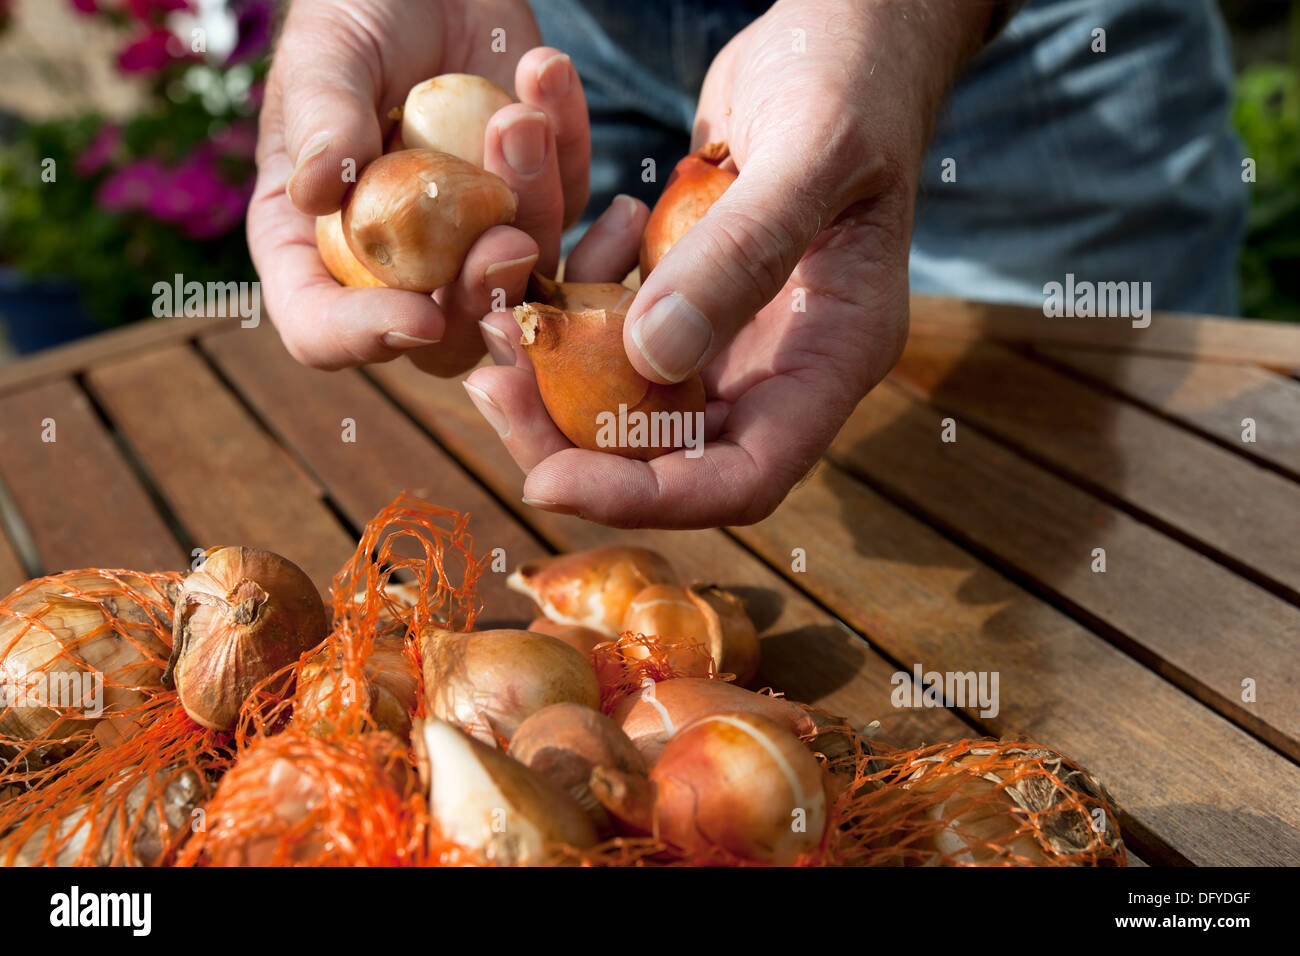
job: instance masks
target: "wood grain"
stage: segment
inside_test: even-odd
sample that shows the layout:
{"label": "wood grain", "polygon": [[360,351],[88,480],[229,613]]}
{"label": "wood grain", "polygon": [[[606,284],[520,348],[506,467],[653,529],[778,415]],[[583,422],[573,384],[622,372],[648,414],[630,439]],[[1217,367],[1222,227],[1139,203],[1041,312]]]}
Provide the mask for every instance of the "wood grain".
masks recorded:
{"label": "wood grain", "polygon": [[[1045,593],[1161,674],[1296,760],[1300,755],[1300,609],[968,428],[951,444],[940,440],[942,414],[886,382],[865,398],[831,446],[831,457],[848,471],[863,476],[897,502],[1012,573],[1038,593]],[[1106,572],[1093,572],[1094,548],[1105,549]],[[1254,682],[1258,698],[1248,703],[1242,700],[1244,679]]]}
{"label": "wood grain", "polygon": [[[190,563],[140,481],[83,393],[71,379],[58,378],[0,396],[0,474],[38,553],[45,574],[87,567],[120,568],[139,570],[184,570]],[[43,441],[45,420],[52,420],[54,441]]]}
{"label": "wood grain", "polygon": [[87,383],[151,473],[168,505],[199,547],[238,544],[275,551],[299,565],[324,593],[331,579],[355,548],[355,543],[321,499],[320,491],[283,449],[272,440],[189,345],[170,345],[93,369],[86,375]]}
{"label": "wood grain", "polygon": [[1130,507],[1168,532],[1179,535],[1296,602],[1300,599],[1300,485],[1144,410],[1106,395],[1032,359],[995,344],[959,342],[921,336],[912,339],[890,377],[957,420],[958,441],[964,428],[974,426],[1066,475],[1074,483]]}
{"label": "wood grain", "polygon": [[656,549],[669,558],[686,578],[709,579],[742,595],[762,635],[762,681],[799,700],[818,704],[863,725],[878,718],[885,724],[881,736],[905,746],[972,735],[972,728],[944,709],[898,712],[889,706],[890,678],[898,669],[848,628],[808,600],[722,531],[619,531],[521,505],[522,476],[491,429],[470,404],[458,382],[430,379],[403,362],[369,369],[373,376],[486,484],[516,509],[516,514],[557,549],[566,551],[611,544],[634,544]]}
{"label": "wood grain", "polygon": [[27,387],[51,378],[72,376],[109,361],[143,351],[192,339],[201,332],[226,331],[240,327],[238,319],[180,318],[158,318],[123,326],[41,352],[18,362],[0,366],[0,394]]}
{"label": "wood grain", "polygon": [[[1118,356],[1092,351],[1038,345],[1033,352],[1051,361],[1218,440],[1232,450],[1283,469],[1294,479],[1300,479],[1300,381],[1254,366],[1139,355]],[[1252,419],[1256,427],[1255,442],[1243,442],[1244,419]]]}
{"label": "wood grain", "polygon": [[1136,353],[1172,355],[1214,361],[1254,364],[1288,373],[1300,367],[1300,326],[1287,323],[1160,312],[1153,313],[1149,327],[1135,330],[1129,318],[1048,318],[1039,307],[979,302],[948,297],[914,294],[911,298],[911,327],[914,335],[1026,343],[1053,343],[1073,347]]}
{"label": "wood grain", "polygon": [[0,529],[0,596],[6,595],[21,584],[28,580],[28,576],[18,553],[6,534]]}
{"label": "wood grain", "polygon": [[1148,862],[1189,861],[1201,865],[1294,864],[1300,862],[1300,768],[1185,694],[1063,614],[1018,587],[836,467],[825,464],[766,521],[734,532],[778,567],[793,543],[808,547],[808,571],[797,581],[894,659],[932,671],[997,672],[1000,678],[998,714],[977,719],[993,734],[1025,734],[1082,762],[1109,787],[1123,810],[1128,837]]}
{"label": "wood grain", "polygon": [[[548,550],[422,431],[355,369],[331,373],[308,369],[291,360],[272,329],[202,338],[201,345],[283,444],[307,464],[355,527],[360,529],[401,490],[472,516],[470,527],[478,556],[503,548],[503,569],[546,554]],[[531,619],[531,601],[505,587],[505,571],[489,571],[480,578],[478,590],[486,606],[479,626],[522,626]],[[344,442],[344,419],[351,420],[353,441]]]}

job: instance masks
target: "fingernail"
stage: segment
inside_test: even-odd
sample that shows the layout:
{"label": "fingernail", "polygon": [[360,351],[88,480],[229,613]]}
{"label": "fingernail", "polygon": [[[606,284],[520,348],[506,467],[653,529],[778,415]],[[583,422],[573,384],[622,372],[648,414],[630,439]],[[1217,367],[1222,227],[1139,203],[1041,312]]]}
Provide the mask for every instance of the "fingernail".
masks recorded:
{"label": "fingernail", "polygon": [[292,196],[292,188],[301,172],[316,158],[325,152],[331,142],[328,133],[319,133],[310,139],[301,152],[294,170],[286,184],[286,192]]}
{"label": "fingernail", "polygon": [[522,502],[527,505],[539,508],[555,513],[570,515],[577,515],[578,511],[572,507],[548,500],[528,497],[522,497]]}
{"label": "fingernail", "polygon": [[485,392],[466,381],[462,383],[469,396],[471,401],[483,417],[502,439],[506,438],[509,434],[510,428],[509,422],[504,413]]}
{"label": "fingernail", "polygon": [[634,198],[625,194],[617,194],[612,201],[610,209],[611,224],[619,228],[631,225],[639,210],[638,204]]}
{"label": "fingernail", "polygon": [[573,73],[570,57],[566,54],[560,53],[549,58],[539,66],[537,74],[538,83],[544,95],[549,98],[559,98],[565,96],[571,88]]}
{"label": "fingernail", "polygon": [[479,325],[482,331],[488,351],[497,366],[514,366],[516,362],[516,357],[513,345],[506,334],[488,322],[480,321]]}
{"label": "fingernail", "polygon": [[507,283],[495,281],[504,273],[511,276],[521,273],[525,277],[530,273],[538,258],[537,253],[525,257],[494,263],[485,269],[484,280],[485,288],[490,294]]}
{"label": "fingernail", "polygon": [[712,340],[713,330],[706,317],[679,293],[670,293],[660,299],[634,322],[631,334],[634,342],[653,369],[662,377],[672,382],[682,381],[697,370]]}
{"label": "fingernail", "polygon": [[541,170],[546,156],[546,116],[539,112],[519,115],[511,120],[501,130],[502,150],[507,163],[520,176],[534,176]]}
{"label": "fingernail", "polygon": [[382,336],[382,342],[388,347],[393,349],[404,350],[436,344],[440,340],[420,338],[396,331],[389,331]]}

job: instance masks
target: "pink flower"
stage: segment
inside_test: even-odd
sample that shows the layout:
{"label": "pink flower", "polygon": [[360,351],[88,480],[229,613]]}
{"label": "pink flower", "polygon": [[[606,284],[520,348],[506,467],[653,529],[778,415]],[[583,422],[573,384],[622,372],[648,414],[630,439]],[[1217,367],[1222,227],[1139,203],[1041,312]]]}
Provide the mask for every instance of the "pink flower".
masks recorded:
{"label": "pink flower", "polygon": [[125,72],[133,73],[142,72],[155,72],[166,66],[174,58],[171,50],[178,45],[175,37],[168,30],[161,28],[153,28],[143,34],[119,53],[119,67]]}
{"label": "pink flower", "polygon": [[249,159],[254,158],[257,139],[256,125],[246,120],[236,120],[223,128],[210,137],[209,142],[222,156]]}
{"label": "pink flower", "polygon": [[77,159],[75,165],[76,173],[86,179],[102,170],[114,157],[122,143],[122,132],[120,127],[112,124],[106,124],[99,129],[90,143]]}
{"label": "pink flower", "polygon": [[141,20],[152,20],[156,14],[160,16],[179,10],[191,10],[191,4],[186,0],[127,0],[127,7],[132,15]]}
{"label": "pink flower", "polygon": [[97,0],[70,0],[72,7],[80,13],[89,15],[98,12]]}
{"label": "pink flower", "polygon": [[129,163],[109,175],[98,189],[96,198],[99,205],[110,212],[122,212],[143,208],[158,189],[166,183],[168,176],[166,169],[157,161],[150,159],[141,159]]}

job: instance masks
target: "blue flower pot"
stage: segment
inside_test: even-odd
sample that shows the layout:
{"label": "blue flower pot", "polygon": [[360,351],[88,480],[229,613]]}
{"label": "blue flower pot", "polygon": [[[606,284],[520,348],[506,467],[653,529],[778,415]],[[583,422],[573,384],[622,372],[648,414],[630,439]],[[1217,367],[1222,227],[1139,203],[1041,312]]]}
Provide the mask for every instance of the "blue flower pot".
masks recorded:
{"label": "blue flower pot", "polygon": [[20,354],[25,355],[68,342],[103,330],[82,304],[76,283],[68,279],[27,276],[10,267],[0,265],[0,319],[6,330],[6,336],[13,349]]}

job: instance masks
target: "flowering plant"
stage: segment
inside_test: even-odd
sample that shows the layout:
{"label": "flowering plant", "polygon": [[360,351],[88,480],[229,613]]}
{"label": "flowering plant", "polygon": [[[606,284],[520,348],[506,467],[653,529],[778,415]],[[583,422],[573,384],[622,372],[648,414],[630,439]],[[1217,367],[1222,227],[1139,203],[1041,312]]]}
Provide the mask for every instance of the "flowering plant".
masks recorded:
{"label": "flowering plant", "polygon": [[78,282],[84,303],[100,321],[111,325],[149,315],[153,284],[180,274],[200,282],[255,279],[241,228],[253,185],[256,120],[274,11],[271,0],[68,0],[83,15],[105,19],[123,35],[116,68],[143,78],[149,91],[147,107],[120,125],[92,115],[28,124],[0,153],[0,260],[28,274],[68,277]]}

